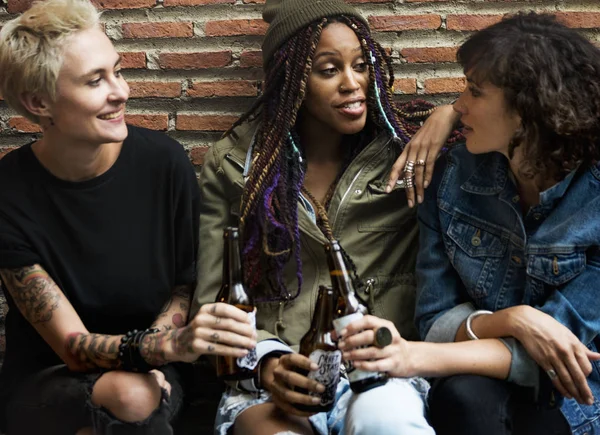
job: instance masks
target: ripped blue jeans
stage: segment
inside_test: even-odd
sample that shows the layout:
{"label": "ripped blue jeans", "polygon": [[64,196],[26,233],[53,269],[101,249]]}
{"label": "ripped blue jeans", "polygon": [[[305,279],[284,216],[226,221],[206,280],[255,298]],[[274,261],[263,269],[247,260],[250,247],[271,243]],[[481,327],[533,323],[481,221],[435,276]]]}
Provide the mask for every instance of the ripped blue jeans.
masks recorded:
{"label": "ripped blue jeans", "polygon": [[163,389],[160,406],[144,421],[132,423],[123,422],[115,418],[107,409],[95,406],[91,401],[91,395],[94,384],[102,376],[103,372],[89,373],[77,373],[68,370],[65,365],[51,367],[32,375],[23,382],[15,392],[6,406],[6,433],[13,435],[31,435],[35,434],[56,435],[73,435],[81,428],[92,427],[96,435],[173,435],[171,423],[178,415],[183,403],[183,387],[181,375],[176,367],[169,365],[159,368],[172,387],[170,395]]}

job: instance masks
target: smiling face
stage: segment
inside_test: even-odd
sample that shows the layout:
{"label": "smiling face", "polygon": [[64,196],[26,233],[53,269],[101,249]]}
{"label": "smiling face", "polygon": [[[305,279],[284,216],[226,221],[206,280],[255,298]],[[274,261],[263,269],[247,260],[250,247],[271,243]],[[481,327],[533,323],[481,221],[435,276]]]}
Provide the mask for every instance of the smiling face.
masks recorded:
{"label": "smiling face", "polygon": [[464,125],[463,133],[466,139],[467,149],[472,153],[477,154],[495,151],[500,152],[507,156],[510,142],[521,123],[521,118],[514,110],[510,110],[506,103],[504,93],[501,88],[495,86],[488,82],[478,84],[467,77],[468,85],[454,105],[454,110],[461,114],[461,120]]}
{"label": "smiling face", "polygon": [[347,25],[340,23],[333,23],[324,28],[313,58],[312,70],[307,83],[307,92],[302,109],[302,115],[306,127],[311,129],[328,130],[342,135],[360,132],[364,128],[367,117],[367,111],[366,98],[368,93],[369,77],[369,69],[364,56],[361,45],[355,33]]}
{"label": "smiling face", "polygon": [[55,100],[48,103],[48,114],[52,119],[56,132],[70,141],[97,144],[120,142],[126,138],[127,130],[124,119],[125,105],[129,95],[129,87],[121,75],[120,57],[106,35],[98,27],[75,33],[66,40],[64,51],[64,61],[57,80],[56,87],[57,94]]}

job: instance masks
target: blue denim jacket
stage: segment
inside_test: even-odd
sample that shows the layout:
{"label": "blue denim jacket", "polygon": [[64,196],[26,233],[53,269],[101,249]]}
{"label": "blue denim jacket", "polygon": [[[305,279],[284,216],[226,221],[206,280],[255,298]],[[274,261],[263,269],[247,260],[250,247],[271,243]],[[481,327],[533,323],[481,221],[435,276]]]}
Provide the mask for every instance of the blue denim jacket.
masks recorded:
{"label": "blue denim jacket", "polygon": [[[600,310],[600,167],[580,168],[540,195],[540,203],[523,216],[520,208],[518,194],[510,172],[507,159],[500,153],[472,155],[461,145],[452,149],[438,164],[432,185],[427,191],[424,203],[419,207],[420,251],[417,262],[418,297],[416,311],[416,321],[422,338],[427,341],[452,342],[459,327],[470,313],[477,309],[497,310],[521,304],[531,305],[550,315],[566,326],[593,351],[599,349]],[[596,401],[591,406],[579,405],[572,399],[562,401],[561,409],[575,434],[600,434],[600,363],[592,362],[593,370],[588,380]],[[551,391],[549,379],[514,338],[503,340],[512,352],[512,361],[508,380],[517,384]]]}

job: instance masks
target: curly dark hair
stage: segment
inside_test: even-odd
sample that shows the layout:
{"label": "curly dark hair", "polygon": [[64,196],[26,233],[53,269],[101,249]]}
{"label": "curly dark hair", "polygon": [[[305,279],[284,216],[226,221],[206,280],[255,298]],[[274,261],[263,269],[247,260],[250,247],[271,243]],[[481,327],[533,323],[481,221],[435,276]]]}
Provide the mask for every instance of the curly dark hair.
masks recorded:
{"label": "curly dark hair", "polygon": [[523,144],[523,158],[529,174],[542,174],[549,178],[560,180],[580,164],[585,166],[596,163],[600,157],[600,50],[578,32],[559,23],[553,15],[530,12],[512,16],[473,35],[459,48],[457,57],[465,72],[476,83],[489,82],[503,90],[508,107],[516,111],[522,119],[522,125],[509,146],[509,155],[512,159],[515,148]]}

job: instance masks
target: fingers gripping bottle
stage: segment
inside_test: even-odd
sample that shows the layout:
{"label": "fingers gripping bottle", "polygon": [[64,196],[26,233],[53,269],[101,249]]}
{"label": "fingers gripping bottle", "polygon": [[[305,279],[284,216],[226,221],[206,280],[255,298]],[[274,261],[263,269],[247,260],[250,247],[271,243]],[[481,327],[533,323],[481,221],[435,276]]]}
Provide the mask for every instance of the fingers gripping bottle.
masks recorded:
{"label": "fingers gripping bottle", "polygon": [[[335,329],[339,336],[340,331],[353,321],[362,317],[369,312],[366,307],[357,299],[353,284],[346,266],[341,248],[338,242],[334,240],[325,245],[329,269],[333,287],[339,297],[337,310],[340,317],[334,320]],[[380,372],[371,372],[359,370],[354,367],[351,362],[345,362],[346,369],[351,388],[353,392],[358,393],[383,385],[387,382],[387,374]]]}
{"label": "fingers gripping bottle", "polygon": [[305,373],[308,378],[313,379],[325,386],[325,390],[322,394],[299,389],[299,391],[320,398],[321,402],[315,405],[295,405],[300,410],[313,413],[329,411],[334,405],[340,374],[340,367],[342,360],[342,356],[331,336],[333,329],[333,321],[336,304],[336,298],[332,287],[320,286],[318,296],[316,308],[312,320],[310,328],[300,341],[300,354],[307,356],[310,360],[318,365],[318,370]]}
{"label": "fingers gripping bottle", "polygon": [[[226,227],[223,236],[224,240],[222,284],[215,301],[232,305],[248,313],[255,326],[255,306],[244,285],[240,250],[239,231],[237,227]],[[238,381],[255,377],[258,363],[257,352],[253,349],[244,357],[217,356],[216,367],[218,378],[227,381]]]}

